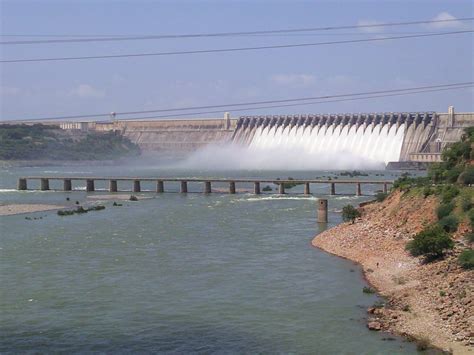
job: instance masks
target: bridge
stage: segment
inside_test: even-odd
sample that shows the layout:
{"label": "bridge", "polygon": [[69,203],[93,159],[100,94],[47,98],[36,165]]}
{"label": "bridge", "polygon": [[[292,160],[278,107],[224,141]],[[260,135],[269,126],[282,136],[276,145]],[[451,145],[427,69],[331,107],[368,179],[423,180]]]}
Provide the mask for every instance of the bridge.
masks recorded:
{"label": "bridge", "polygon": [[112,193],[118,192],[118,182],[121,181],[129,182],[131,187],[128,191],[137,193],[142,191],[141,186],[141,182],[154,182],[156,187],[156,193],[165,193],[165,182],[180,183],[180,193],[188,193],[188,183],[197,183],[203,185],[202,192],[209,195],[212,191],[212,183],[220,183],[228,184],[228,194],[236,194],[236,184],[253,184],[253,193],[257,195],[261,194],[261,183],[269,183],[277,185],[279,194],[286,194],[285,188],[288,184],[295,185],[304,185],[304,195],[311,195],[311,184],[325,184],[329,186],[329,195],[336,195],[336,185],[347,184],[355,185],[355,195],[362,196],[362,185],[380,185],[385,193],[388,191],[388,186],[394,183],[392,181],[382,180],[349,180],[295,179],[270,179],[264,178],[258,179],[226,178],[162,178],[158,177],[154,178],[148,177],[103,177],[39,176],[28,176],[18,178],[18,190],[28,190],[28,181],[35,180],[40,182],[39,186],[39,190],[44,191],[50,190],[50,180],[62,181],[63,185],[62,191],[72,191],[72,181],[78,181],[85,184],[86,192],[91,192],[95,191],[95,181],[108,181],[108,191]]}

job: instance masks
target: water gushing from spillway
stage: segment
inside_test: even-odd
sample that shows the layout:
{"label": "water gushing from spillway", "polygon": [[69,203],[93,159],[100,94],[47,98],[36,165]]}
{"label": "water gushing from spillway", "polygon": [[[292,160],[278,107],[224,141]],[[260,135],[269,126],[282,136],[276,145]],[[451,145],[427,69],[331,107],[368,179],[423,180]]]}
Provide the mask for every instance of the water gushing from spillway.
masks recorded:
{"label": "water gushing from spillway", "polygon": [[285,116],[248,116],[239,118],[230,144],[210,145],[196,151],[183,162],[182,166],[210,169],[223,168],[227,169],[286,170],[351,169],[375,169],[384,168],[387,163],[394,161],[408,160],[411,152],[417,152],[424,148],[432,135],[433,121],[433,113],[376,113],[370,114],[303,115]]}
{"label": "water gushing from spillway", "polygon": [[256,153],[267,150],[276,150],[299,151],[318,159],[322,154],[329,155],[346,155],[364,160],[382,163],[399,160],[405,131],[405,124],[397,125],[378,124],[373,126],[333,125],[326,126],[292,126],[257,127],[248,145],[248,149]]}

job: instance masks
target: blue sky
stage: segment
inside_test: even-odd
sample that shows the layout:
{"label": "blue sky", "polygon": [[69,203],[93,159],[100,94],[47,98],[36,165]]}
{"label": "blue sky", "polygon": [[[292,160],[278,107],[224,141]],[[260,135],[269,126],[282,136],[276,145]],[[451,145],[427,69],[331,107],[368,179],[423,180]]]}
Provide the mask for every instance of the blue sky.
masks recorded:
{"label": "blue sky", "polygon": [[[1,120],[31,118],[35,117],[145,110],[326,95],[469,81],[474,81],[473,34],[370,43],[243,52],[102,60],[35,63],[4,63],[1,69]],[[72,35],[141,35],[244,31],[362,24],[474,16],[473,1],[222,1],[112,1],[102,0],[90,1],[2,0],[1,5],[1,34]],[[359,29],[299,36],[253,36],[224,38],[178,39],[47,45],[2,46],[2,59],[66,56],[76,56],[267,45],[388,36],[393,34],[472,29],[474,22],[377,29],[368,34]],[[288,114],[342,112],[418,111],[446,111],[448,105],[454,105],[457,111],[474,111],[474,90],[455,91],[304,106],[235,112],[233,116],[245,114]],[[220,113],[206,116],[219,117]]]}

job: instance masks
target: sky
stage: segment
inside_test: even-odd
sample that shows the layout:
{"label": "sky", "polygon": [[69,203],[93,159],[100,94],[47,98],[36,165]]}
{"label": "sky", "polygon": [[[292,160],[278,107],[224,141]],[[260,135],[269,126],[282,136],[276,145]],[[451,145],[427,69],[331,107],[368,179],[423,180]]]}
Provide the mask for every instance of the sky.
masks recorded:
{"label": "sky", "polygon": [[[332,95],[474,81],[474,37],[472,33],[447,36],[326,46],[274,49],[254,51],[71,61],[12,63],[1,63],[0,92],[0,120],[26,119],[117,112],[151,110]],[[271,30],[474,17],[473,1],[441,1],[424,0],[404,1],[269,1],[204,1],[198,0],[180,1],[38,0],[2,0],[0,11],[2,41],[47,38],[43,37],[14,37],[10,35],[62,36],[153,35]],[[246,36],[217,38],[179,38],[155,40],[19,45],[0,45],[1,60],[27,58],[81,56],[191,50],[272,45],[383,37],[397,35],[474,29],[474,21],[454,21],[450,23],[317,32],[300,34]],[[232,117],[245,115],[417,111],[432,111],[445,112],[450,104],[459,112],[474,111],[474,89],[466,89],[413,95],[301,106],[230,112]],[[125,118],[153,116],[149,114],[138,114]],[[221,117],[221,112],[200,116]]]}

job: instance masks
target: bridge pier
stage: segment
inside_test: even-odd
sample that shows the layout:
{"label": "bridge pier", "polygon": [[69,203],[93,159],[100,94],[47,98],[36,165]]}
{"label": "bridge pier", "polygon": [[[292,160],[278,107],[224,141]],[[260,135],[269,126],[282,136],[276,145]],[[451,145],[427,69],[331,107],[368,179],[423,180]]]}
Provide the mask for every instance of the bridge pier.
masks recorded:
{"label": "bridge pier", "polygon": [[260,188],[260,182],[254,182],[254,194],[259,195],[261,193]]}
{"label": "bridge pier", "polygon": [[163,193],[164,191],[164,182],[162,180],[158,180],[157,183],[157,187],[156,189],[157,193]]}
{"label": "bridge pier", "polygon": [[234,181],[230,181],[232,182],[229,182],[229,193],[231,194],[235,194],[236,192],[235,182]]}
{"label": "bridge pier", "polygon": [[280,183],[279,186],[279,194],[285,194],[285,188],[284,183]]}
{"label": "bridge pier", "polygon": [[134,180],[133,183],[133,192],[141,192],[141,189],[140,180]]}
{"label": "bridge pier", "polygon": [[318,203],[317,220],[318,223],[327,223],[328,221],[328,200],[326,199],[319,199]]}
{"label": "bridge pier", "polygon": [[92,179],[87,179],[86,182],[86,192],[93,192],[95,191],[95,187],[94,180]]}
{"label": "bridge pier", "polygon": [[361,185],[362,184],[358,183],[356,185],[356,194],[357,196],[361,196],[362,195],[361,190]]}
{"label": "bridge pier", "polygon": [[181,181],[180,184],[180,192],[183,193],[187,193],[188,191],[187,181]]}
{"label": "bridge pier", "polygon": [[388,192],[388,185],[389,184],[385,183],[383,185],[383,192],[386,193]]}
{"label": "bridge pier", "polygon": [[40,183],[40,187],[41,191],[46,191],[50,189],[49,184],[49,179],[45,178],[41,178]]}
{"label": "bridge pier", "polygon": [[211,182],[209,181],[205,181],[204,189],[204,193],[206,194],[210,194],[212,190],[211,187]]}
{"label": "bridge pier", "polygon": [[17,188],[18,186],[18,190],[27,190],[27,179],[23,178],[19,178]]}
{"label": "bridge pier", "polygon": [[109,183],[109,192],[117,192],[118,190],[117,184],[117,180],[110,180]]}
{"label": "bridge pier", "polygon": [[72,189],[72,183],[71,179],[64,179],[63,182],[63,190],[66,191],[71,191]]}
{"label": "bridge pier", "polygon": [[304,193],[305,195],[309,195],[311,194],[310,191],[310,183],[305,183],[304,188]]}
{"label": "bridge pier", "polygon": [[336,193],[335,187],[335,183],[330,183],[330,195],[335,195]]}

